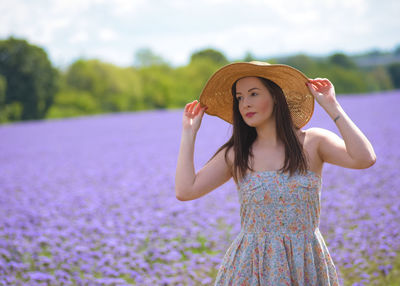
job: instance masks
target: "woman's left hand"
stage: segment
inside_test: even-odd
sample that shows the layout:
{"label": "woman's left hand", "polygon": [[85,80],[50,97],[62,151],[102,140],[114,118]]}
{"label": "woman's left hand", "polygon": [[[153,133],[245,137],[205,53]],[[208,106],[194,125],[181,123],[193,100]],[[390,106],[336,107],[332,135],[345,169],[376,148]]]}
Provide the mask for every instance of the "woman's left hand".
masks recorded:
{"label": "woman's left hand", "polygon": [[333,84],[327,79],[325,78],[318,78],[314,79],[309,79],[307,85],[312,94],[319,104],[323,107],[329,107],[329,106],[337,104],[337,102],[334,88]]}

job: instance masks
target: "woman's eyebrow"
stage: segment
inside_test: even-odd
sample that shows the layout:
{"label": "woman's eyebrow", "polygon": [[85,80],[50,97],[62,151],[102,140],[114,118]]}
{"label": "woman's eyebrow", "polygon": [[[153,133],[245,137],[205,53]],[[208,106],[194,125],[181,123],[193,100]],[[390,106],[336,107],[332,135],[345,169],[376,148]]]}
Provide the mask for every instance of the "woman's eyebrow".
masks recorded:
{"label": "woman's eyebrow", "polygon": [[[260,88],[255,87],[250,89],[247,91],[249,92],[253,90],[258,89]],[[241,94],[241,92],[236,92],[236,94]]]}

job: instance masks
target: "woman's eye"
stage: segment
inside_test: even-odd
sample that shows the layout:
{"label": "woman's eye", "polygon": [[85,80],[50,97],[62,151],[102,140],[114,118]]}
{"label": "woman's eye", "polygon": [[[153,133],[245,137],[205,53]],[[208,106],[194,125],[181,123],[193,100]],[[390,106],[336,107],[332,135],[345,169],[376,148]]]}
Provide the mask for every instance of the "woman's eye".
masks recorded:
{"label": "woman's eye", "polygon": [[241,97],[237,97],[237,100],[240,101]]}
{"label": "woman's eye", "polygon": [[251,95],[258,95],[256,94],[258,93],[255,92],[251,93]]}

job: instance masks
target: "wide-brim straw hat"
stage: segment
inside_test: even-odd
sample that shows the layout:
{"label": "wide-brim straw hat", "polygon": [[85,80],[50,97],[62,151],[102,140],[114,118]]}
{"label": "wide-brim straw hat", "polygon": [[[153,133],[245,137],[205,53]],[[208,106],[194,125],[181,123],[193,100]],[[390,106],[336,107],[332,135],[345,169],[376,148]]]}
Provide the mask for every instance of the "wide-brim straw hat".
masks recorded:
{"label": "wide-brim straw hat", "polygon": [[307,124],[311,118],[314,111],[314,97],[306,85],[308,78],[300,71],[290,66],[281,64],[270,64],[266,62],[253,61],[251,62],[238,62],[229,64],[216,71],[209,79],[204,87],[199,99],[200,105],[208,107],[205,113],[218,117],[232,124],[233,124],[233,104],[232,85],[239,79],[244,77],[253,76],[266,78],[274,82],[279,85],[285,95],[294,125],[298,128],[300,128]]}

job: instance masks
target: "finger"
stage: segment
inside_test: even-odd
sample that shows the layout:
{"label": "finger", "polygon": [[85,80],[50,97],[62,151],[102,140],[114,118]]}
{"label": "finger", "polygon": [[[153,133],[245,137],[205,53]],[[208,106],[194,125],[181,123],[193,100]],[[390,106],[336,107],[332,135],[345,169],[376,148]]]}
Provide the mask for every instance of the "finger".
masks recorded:
{"label": "finger", "polygon": [[330,81],[326,78],[317,78],[313,80],[311,78],[312,83],[313,82],[319,83],[324,85],[326,84],[330,84]]}
{"label": "finger", "polygon": [[205,112],[206,111],[208,107],[206,106],[202,107],[200,103],[198,106],[198,110],[196,110],[196,114],[200,113],[201,117],[202,117]]}
{"label": "finger", "polygon": [[311,81],[307,83],[307,86],[311,88],[312,89],[316,89],[316,87],[313,81]]}
{"label": "finger", "polygon": [[314,79],[309,79],[309,81],[314,82],[319,82],[323,79],[321,78],[316,78]]}
{"label": "finger", "polygon": [[194,109],[194,111],[193,111],[195,115],[197,115],[201,109],[201,105],[199,102],[199,105],[198,103]]}
{"label": "finger", "polygon": [[198,113],[199,106],[200,108],[201,106],[199,102],[196,102],[193,107],[193,113],[196,114]]}
{"label": "finger", "polygon": [[188,112],[192,113],[195,106],[197,102],[197,100],[193,101],[189,108]]}
{"label": "finger", "polygon": [[317,88],[320,86],[319,81],[317,80],[310,80],[309,83],[312,87]]}
{"label": "finger", "polygon": [[194,101],[187,103],[185,107],[185,111],[189,111],[190,107],[192,106],[195,101]]}
{"label": "finger", "polygon": [[193,103],[187,103],[185,106],[185,107],[184,111],[187,112],[188,112],[189,109],[191,104]]}
{"label": "finger", "polygon": [[323,86],[323,84],[320,78],[317,79],[311,82],[315,85],[318,86]]}
{"label": "finger", "polygon": [[325,78],[324,80],[323,78],[323,82],[328,86],[332,85],[332,84],[329,80]]}

